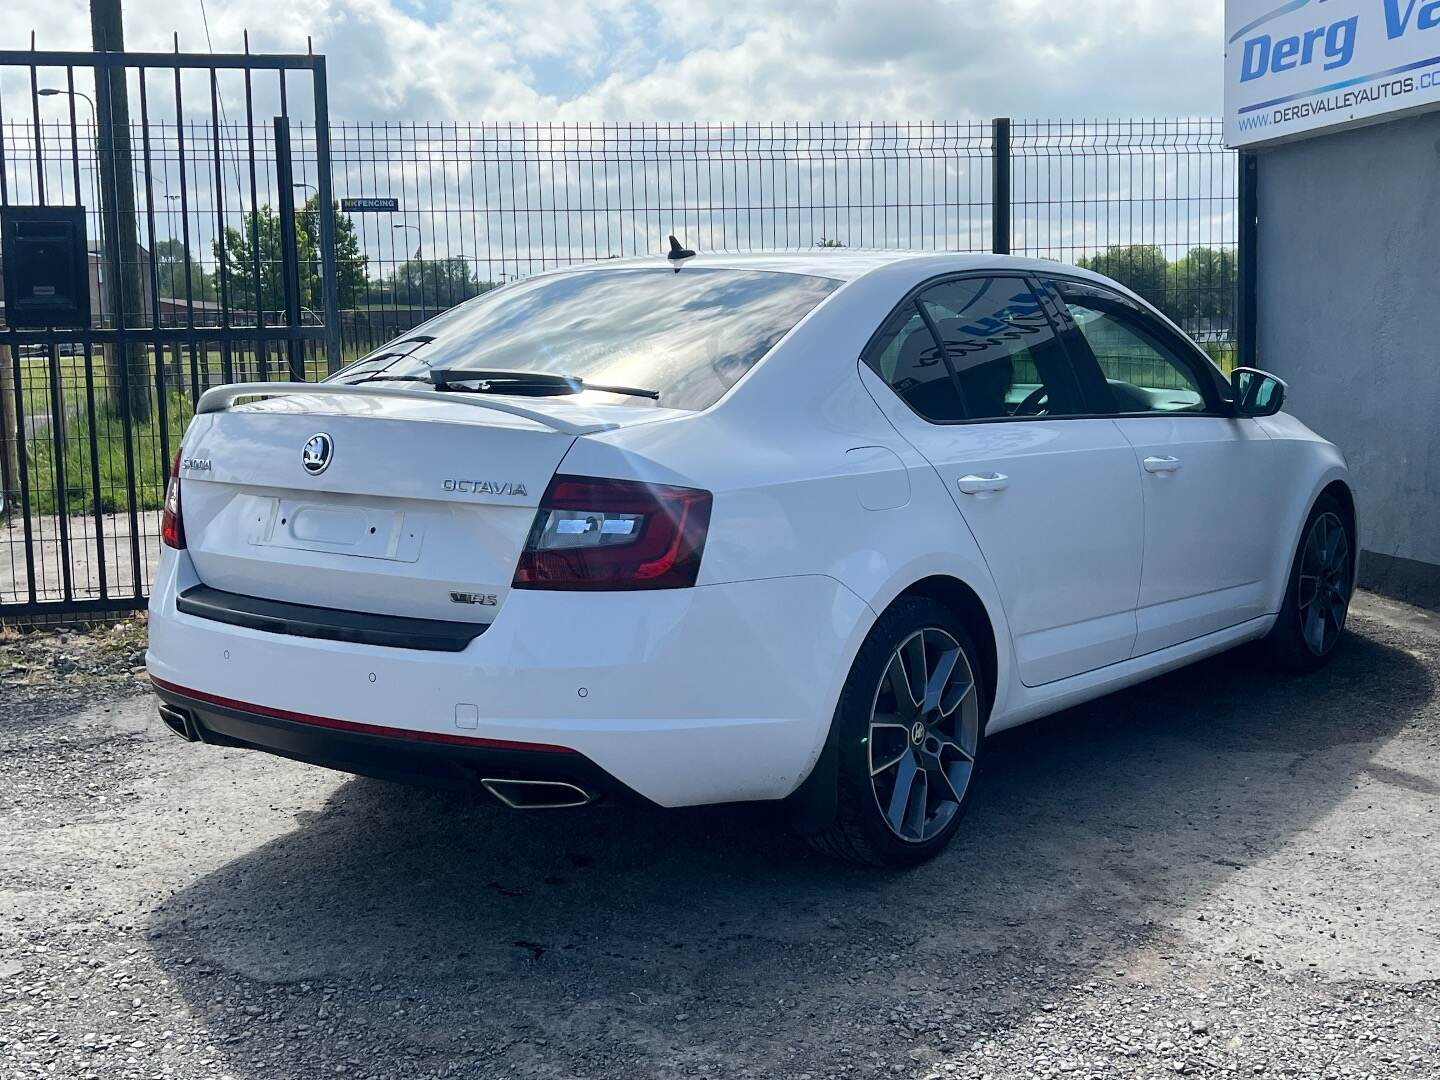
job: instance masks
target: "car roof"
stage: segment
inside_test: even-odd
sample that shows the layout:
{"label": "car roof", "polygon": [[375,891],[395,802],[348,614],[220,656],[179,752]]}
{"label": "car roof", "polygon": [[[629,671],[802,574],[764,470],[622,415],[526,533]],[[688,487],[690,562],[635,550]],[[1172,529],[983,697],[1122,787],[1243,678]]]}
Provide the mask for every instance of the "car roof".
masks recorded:
{"label": "car roof", "polygon": [[[702,253],[684,261],[680,266],[775,272],[808,275],[843,281],[851,281],[895,264],[905,263],[921,278],[940,273],[986,270],[1018,272],[1063,271],[1091,277],[1088,272],[1051,261],[997,254],[874,249],[825,248],[790,251],[724,252]],[[676,264],[661,255],[608,260],[569,267],[554,272],[560,273],[611,268],[674,268]]]}

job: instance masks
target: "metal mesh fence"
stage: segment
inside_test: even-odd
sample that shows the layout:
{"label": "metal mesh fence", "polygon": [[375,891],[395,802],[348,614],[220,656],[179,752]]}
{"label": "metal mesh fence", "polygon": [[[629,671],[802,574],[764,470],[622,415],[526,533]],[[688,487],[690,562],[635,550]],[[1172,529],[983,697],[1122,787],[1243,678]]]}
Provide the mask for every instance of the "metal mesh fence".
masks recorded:
{"label": "metal mesh fence", "polygon": [[1235,155],[1224,147],[1221,121],[1214,119],[1015,122],[1011,132],[1013,252],[1081,265],[1126,283],[1166,313],[1228,371],[1236,362],[1234,323],[1237,282],[1237,173]]}
{"label": "metal mesh fence", "polygon": [[688,247],[707,252],[807,248],[817,246],[984,250],[988,242],[990,195],[989,125],[971,123],[476,125],[344,124],[331,128],[337,198],[397,199],[400,210],[353,216],[357,247],[368,258],[342,331],[348,353],[373,345],[455,302],[504,282],[552,267],[663,251],[667,234],[677,234]]}
{"label": "metal mesh fence", "polygon": [[[434,124],[336,123],[329,130],[338,328],[343,359],[354,358],[472,295],[548,268],[663,251],[669,233],[706,252],[844,247],[990,251],[996,214],[992,127],[983,123],[587,124]],[[70,203],[89,210],[96,333],[73,347],[0,346],[4,520],[0,524],[0,615],[41,605],[138,603],[151,582],[165,472],[198,393],[220,381],[287,378],[279,207],[284,200],[274,124],[260,107],[222,109],[208,99],[209,120],[193,123],[152,80],[145,117],[131,104],[142,308],[126,320],[132,371],[106,360],[116,322],[106,309],[94,129],[86,116],[6,118],[1,126],[6,201]],[[1216,120],[1015,122],[1010,133],[1012,251],[1087,266],[1129,284],[1157,304],[1226,367],[1233,366],[1237,249],[1237,169]],[[288,124],[301,325],[316,329],[301,345],[307,378],[330,370],[319,333],[323,316],[318,193],[322,168],[315,125],[302,115]],[[112,407],[124,378],[152,387],[144,422]]]}
{"label": "metal mesh fence", "polygon": [[[84,326],[69,329],[23,322],[0,307],[0,619],[48,608],[101,613],[143,604],[157,562],[160,508],[171,463],[199,395],[212,385],[239,379],[287,378],[293,365],[313,377],[327,370],[319,318],[290,318],[280,297],[279,210],[289,192],[281,165],[280,134],[293,117],[312,131],[294,166],[316,173],[312,70],[324,63],[318,58],[216,58],[6,53],[0,60],[0,207],[81,207],[87,252],[85,289],[90,316]],[[124,84],[129,122],[107,110],[107,93]],[[314,206],[291,217],[314,234]],[[29,270],[0,264],[0,280]],[[317,277],[313,256],[301,284]],[[99,121],[108,117],[110,135],[102,135]]]}

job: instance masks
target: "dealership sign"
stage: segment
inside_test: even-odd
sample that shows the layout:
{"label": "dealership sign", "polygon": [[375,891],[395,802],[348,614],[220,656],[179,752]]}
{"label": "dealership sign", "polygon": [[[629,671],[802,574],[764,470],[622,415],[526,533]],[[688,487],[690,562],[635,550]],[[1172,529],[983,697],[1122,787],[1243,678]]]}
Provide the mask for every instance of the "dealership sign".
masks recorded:
{"label": "dealership sign", "polygon": [[1440,107],[1440,0],[1226,0],[1225,131],[1227,144],[1238,147],[1293,138],[1381,120],[1400,113]]}

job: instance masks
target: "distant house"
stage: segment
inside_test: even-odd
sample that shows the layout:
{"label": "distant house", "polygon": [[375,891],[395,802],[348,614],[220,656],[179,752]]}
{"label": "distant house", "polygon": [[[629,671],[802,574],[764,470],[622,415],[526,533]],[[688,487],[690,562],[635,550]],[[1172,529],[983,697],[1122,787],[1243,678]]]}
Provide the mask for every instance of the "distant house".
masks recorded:
{"label": "distant house", "polygon": [[[218,302],[196,299],[188,301],[182,297],[177,298],[162,296],[159,300],[161,326],[180,327],[192,325],[204,327],[219,327],[222,323],[223,306]],[[240,313],[232,311],[232,323]]]}
{"label": "distant house", "polygon": [[[106,281],[108,258],[93,250],[88,253],[88,270],[91,318],[91,326],[97,328],[107,328],[114,325],[109,293]],[[148,325],[152,304],[150,252],[142,246],[138,246],[142,297],[142,311],[137,313],[130,321]],[[3,257],[0,257],[0,280],[3,280],[4,270]],[[0,301],[0,322],[3,322],[4,301]]]}
{"label": "distant house", "polygon": [[1192,317],[1181,322],[1181,327],[1191,339],[1201,344],[1230,342],[1234,340],[1234,332],[1230,320],[1226,318],[1204,317]]}
{"label": "distant house", "polygon": [[[90,251],[88,255],[89,267],[89,280],[92,326],[99,328],[115,326],[106,276],[109,272],[109,258],[98,251]],[[148,324],[152,305],[150,254],[145,247],[137,245],[142,299],[142,311],[128,314],[131,325],[137,323]]]}

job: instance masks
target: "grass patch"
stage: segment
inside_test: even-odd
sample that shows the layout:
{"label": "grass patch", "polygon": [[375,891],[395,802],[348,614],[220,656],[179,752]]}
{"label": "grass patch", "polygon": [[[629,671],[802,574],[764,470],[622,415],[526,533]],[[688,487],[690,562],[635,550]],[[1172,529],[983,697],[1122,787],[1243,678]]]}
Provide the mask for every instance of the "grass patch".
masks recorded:
{"label": "grass patch", "polygon": [[[30,512],[37,514],[79,514],[125,512],[131,507],[130,479],[133,464],[135,509],[152,510],[161,508],[172,457],[193,413],[192,400],[208,388],[227,382],[288,380],[281,352],[273,343],[264,359],[252,348],[235,347],[227,361],[219,347],[189,347],[165,351],[166,438],[162,436],[155,386],[155,352],[152,347],[144,369],[136,374],[150,390],[150,418],[131,424],[128,455],[124,425],[116,414],[110,376],[102,349],[96,348],[91,355],[26,356],[21,359],[19,404],[22,408]],[[321,351],[313,346],[306,347],[305,380],[318,381],[329,373]],[[20,485],[12,479],[8,515],[20,513]],[[0,360],[9,361],[7,351],[0,346]],[[11,463],[18,466],[18,454],[12,449]]]}
{"label": "grass patch", "polygon": [[167,400],[168,455],[159,420],[153,409],[151,421],[131,425],[129,451],[127,455],[124,425],[119,418],[104,412],[92,419],[85,410],[66,419],[58,454],[54,430],[38,433],[27,445],[31,512],[43,514],[83,514],[127,511],[131,504],[130,491],[131,461],[133,468],[136,510],[161,509],[172,456],[194,411],[187,395],[175,392]]}

